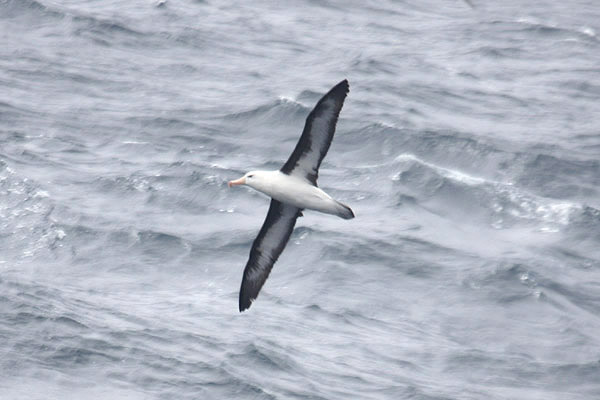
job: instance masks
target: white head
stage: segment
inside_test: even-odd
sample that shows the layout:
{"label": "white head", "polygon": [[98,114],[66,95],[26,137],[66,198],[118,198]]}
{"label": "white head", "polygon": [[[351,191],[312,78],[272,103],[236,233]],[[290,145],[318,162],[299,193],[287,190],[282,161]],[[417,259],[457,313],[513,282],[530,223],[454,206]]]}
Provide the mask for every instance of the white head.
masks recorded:
{"label": "white head", "polygon": [[228,186],[230,187],[238,185],[247,185],[255,189],[260,190],[266,185],[267,177],[270,171],[249,171],[242,177],[236,180],[230,181],[228,182]]}

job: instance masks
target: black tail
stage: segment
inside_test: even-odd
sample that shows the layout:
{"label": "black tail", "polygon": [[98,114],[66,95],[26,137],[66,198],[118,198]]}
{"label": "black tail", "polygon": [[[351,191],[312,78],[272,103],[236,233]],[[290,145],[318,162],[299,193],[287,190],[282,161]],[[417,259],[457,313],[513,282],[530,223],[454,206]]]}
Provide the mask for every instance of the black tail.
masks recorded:
{"label": "black tail", "polygon": [[337,201],[338,206],[339,206],[337,215],[342,218],[345,219],[351,219],[355,217],[355,215],[352,209],[348,206],[342,203],[338,202]]}

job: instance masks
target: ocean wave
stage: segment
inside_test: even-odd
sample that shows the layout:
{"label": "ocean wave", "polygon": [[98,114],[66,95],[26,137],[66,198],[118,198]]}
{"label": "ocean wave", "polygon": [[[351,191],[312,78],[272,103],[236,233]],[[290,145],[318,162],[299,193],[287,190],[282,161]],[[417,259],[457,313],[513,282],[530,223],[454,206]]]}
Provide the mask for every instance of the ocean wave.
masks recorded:
{"label": "ocean wave", "polygon": [[[98,268],[102,265],[109,271],[117,272],[122,271],[133,272],[159,268],[164,269],[186,257],[193,251],[193,243],[177,234],[150,230],[133,227],[116,229],[110,227],[102,229],[82,224],[73,225],[62,223],[59,228],[65,232],[66,238],[62,239],[60,252],[53,251],[63,261],[68,260],[81,268],[92,266]],[[107,264],[106,260],[113,260]],[[97,256],[102,253],[101,259]]]}
{"label": "ocean wave", "polygon": [[2,247],[5,253],[10,261],[7,266],[14,268],[17,264],[36,257],[44,257],[48,255],[48,251],[60,245],[65,236],[65,232],[50,217],[55,205],[47,192],[40,188],[34,181],[20,176],[18,172],[9,167],[6,163],[0,160],[0,235],[5,237]]}
{"label": "ocean wave", "polygon": [[472,50],[468,53],[474,53],[481,54],[488,57],[499,58],[521,58],[528,53],[524,49],[517,47],[498,47],[490,45],[486,45],[480,47],[475,50]]}
{"label": "ocean wave", "polygon": [[273,124],[278,126],[297,121],[308,114],[309,108],[298,102],[288,98],[280,98],[277,100],[257,107],[250,110],[233,114],[224,115],[225,120],[242,124],[250,122],[261,125],[264,124]]}
{"label": "ocean wave", "polygon": [[523,170],[518,175],[515,182],[536,192],[548,197],[569,199],[570,198],[593,198],[598,196],[600,184],[600,160],[572,160],[548,154],[530,153],[519,155]]}
{"label": "ocean wave", "polygon": [[568,39],[574,37],[585,40],[596,40],[596,33],[590,26],[569,26],[563,25],[531,16],[525,16],[512,20],[508,19],[504,20],[500,20],[496,19],[489,22],[492,26],[500,27],[502,33],[524,33],[530,35],[536,35],[541,38],[557,38]]}
{"label": "ocean wave", "polygon": [[524,189],[536,196],[566,200],[586,198],[591,201],[598,197],[600,182],[600,162],[594,157],[565,157],[567,151],[559,146],[544,146],[535,144],[526,147],[516,148],[502,141],[470,137],[469,135],[443,131],[416,131],[411,128],[401,128],[378,124],[373,124],[344,133],[343,150],[347,151],[347,160],[357,158],[352,145],[363,143],[358,151],[364,160],[364,154],[382,157],[384,162],[359,164],[359,167],[380,166],[392,164],[399,148],[406,154],[411,154],[417,157],[424,163],[434,159],[436,165],[446,165],[453,171],[463,171],[468,176],[479,176],[483,179],[496,182],[508,182]]}
{"label": "ocean wave", "polygon": [[554,232],[569,224],[575,216],[579,215],[585,209],[582,204],[545,198],[529,193],[513,184],[489,180],[463,173],[463,172],[438,166],[424,161],[411,154],[402,154],[396,158],[394,168],[401,168],[391,176],[392,181],[402,184],[404,194],[416,198],[419,204],[432,206],[439,212],[443,214],[460,211],[486,219],[491,226],[499,229],[509,227],[519,222],[536,221],[541,231]]}
{"label": "ocean wave", "polygon": [[35,0],[4,0],[0,2],[0,18],[11,18],[27,16],[59,18],[63,18],[65,14],[57,9],[55,9]]}
{"label": "ocean wave", "polygon": [[526,301],[531,298],[540,299],[544,294],[544,289],[539,283],[542,279],[538,273],[536,272],[537,268],[521,263],[501,263],[500,265],[494,264],[494,268],[490,270],[487,266],[483,266],[481,271],[475,272],[465,279],[463,284],[473,289],[485,291],[488,298],[493,301],[501,304]]}
{"label": "ocean wave", "polygon": [[352,152],[352,146],[361,143],[360,153],[367,154],[376,157],[384,156],[383,162],[391,163],[398,154],[398,148],[407,154],[413,154],[423,160],[435,160],[436,163],[448,165],[457,170],[459,169],[469,172],[476,172],[486,177],[501,178],[518,157],[505,142],[482,138],[477,138],[464,133],[447,131],[419,130],[412,128],[401,128],[391,125],[375,123],[345,132],[344,137],[344,147]]}

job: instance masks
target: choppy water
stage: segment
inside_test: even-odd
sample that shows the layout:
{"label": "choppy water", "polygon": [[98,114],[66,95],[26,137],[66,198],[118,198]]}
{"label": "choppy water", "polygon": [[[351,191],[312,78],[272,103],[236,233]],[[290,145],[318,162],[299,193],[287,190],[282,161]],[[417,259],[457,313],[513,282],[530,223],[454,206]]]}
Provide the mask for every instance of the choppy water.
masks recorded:
{"label": "choppy water", "polygon": [[[475,1],[475,9],[460,1],[311,1],[290,3],[214,1],[0,0],[0,399],[596,399],[600,397],[600,9],[596,1]],[[249,248],[266,214],[269,199],[251,190],[229,190],[224,183],[250,169],[279,168],[295,146],[306,116],[321,94],[345,77],[352,84],[331,150],[321,169],[320,186],[353,208],[358,217],[350,221],[307,211],[254,306],[244,314],[237,313],[237,294]]]}

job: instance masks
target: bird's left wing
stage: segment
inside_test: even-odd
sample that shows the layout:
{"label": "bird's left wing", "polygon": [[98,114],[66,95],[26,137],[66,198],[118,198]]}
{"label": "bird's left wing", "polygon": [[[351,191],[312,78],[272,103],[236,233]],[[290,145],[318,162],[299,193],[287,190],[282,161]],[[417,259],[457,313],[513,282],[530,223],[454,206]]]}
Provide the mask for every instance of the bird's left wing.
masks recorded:
{"label": "bird's left wing", "polygon": [[338,118],[347,94],[349,90],[348,80],[344,80],[335,86],[326,94],[322,97],[306,119],[304,130],[294,150],[280,171],[288,175],[294,175],[304,179],[316,186],[318,175],[318,170],[323,159],[327,153],[333,138]]}
{"label": "bird's left wing", "polygon": [[254,241],[250,252],[250,256],[245,268],[239,296],[239,311],[241,312],[249,308],[258,295],[259,292],[269,275],[274,264],[285,247],[294,228],[297,217],[301,215],[301,209],[272,199],[268,213],[263,225],[257,237]]}

